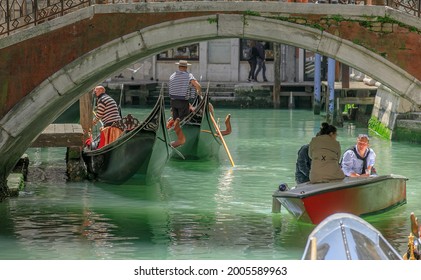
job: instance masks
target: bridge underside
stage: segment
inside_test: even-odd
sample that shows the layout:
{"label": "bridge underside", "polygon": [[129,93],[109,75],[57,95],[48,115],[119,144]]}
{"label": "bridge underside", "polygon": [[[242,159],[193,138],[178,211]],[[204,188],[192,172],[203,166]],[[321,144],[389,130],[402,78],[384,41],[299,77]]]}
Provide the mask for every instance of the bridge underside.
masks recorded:
{"label": "bridge underside", "polygon": [[[11,51],[12,57],[6,57],[0,49],[1,58],[7,65],[1,67],[10,67],[16,60],[15,54],[24,62],[26,57],[38,56],[36,60],[18,67],[19,80],[12,79],[13,73],[5,76],[7,83],[1,87],[1,99],[6,101],[1,109],[0,132],[0,154],[5,156],[0,156],[0,182],[4,182],[13,167],[35,138],[57,117],[84,94],[111,75],[142,59],[159,53],[171,47],[218,38],[248,38],[297,46],[335,59],[367,74],[414,104],[414,110],[418,110],[421,105],[421,84],[419,80],[386,58],[348,40],[319,29],[283,20],[235,13],[201,12],[206,15],[193,16],[188,11],[184,16],[167,14],[171,20],[163,20],[149,25],[144,23],[153,21],[139,16],[138,22],[142,21],[146,27],[137,29],[133,22],[130,26],[131,32],[127,34],[121,28],[113,34],[106,35],[111,24],[121,25],[111,16],[115,13],[121,16],[121,8],[110,5],[85,9],[70,15],[74,22],[69,24],[69,18],[58,19],[59,28],[52,28],[50,22],[27,31],[37,34],[54,29],[50,40],[67,40],[70,45],[64,48],[63,58],[59,50],[63,43],[55,47],[43,46],[36,36],[37,48],[27,46],[32,39],[23,40],[24,47],[18,56],[12,49],[18,49],[11,39],[3,45],[7,45],[3,50]],[[71,39],[72,29],[77,39],[74,45]],[[35,86],[22,82],[29,79],[35,82]],[[90,29],[99,29],[99,33],[90,33]],[[51,73],[43,78],[42,73]],[[9,92],[12,87],[16,94]],[[37,72],[36,66],[43,68]],[[78,38],[84,33],[85,38]],[[29,73],[25,66],[31,68]],[[129,9],[127,4],[124,9]]]}

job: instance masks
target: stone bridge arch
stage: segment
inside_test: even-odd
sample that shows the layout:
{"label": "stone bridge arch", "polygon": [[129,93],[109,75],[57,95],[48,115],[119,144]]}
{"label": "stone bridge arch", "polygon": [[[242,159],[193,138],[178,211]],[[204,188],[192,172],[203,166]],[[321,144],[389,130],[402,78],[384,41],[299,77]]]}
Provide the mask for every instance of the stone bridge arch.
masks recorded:
{"label": "stone bridge arch", "polygon": [[[112,74],[139,60],[158,53],[171,47],[196,42],[219,38],[246,38],[270,41],[291,45],[306,49],[333,58],[369,75],[414,104],[414,108],[418,108],[421,103],[421,98],[418,93],[421,88],[421,84],[419,80],[383,57],[361,46],[319,29],[276,19],[253,15],[214,13],[216,14],[182,18],[152,25],[124,35],[96,48],[72,61],[40,83],[37,87],[24,97],[5,114],[0,121],[0,154],[5,156],[0,156],[0,182],[4,182],[14,165],[29,146],[33,139],[50,123],[81,96]],[[41,32],[43,27],[38,25],[32,32]]]}

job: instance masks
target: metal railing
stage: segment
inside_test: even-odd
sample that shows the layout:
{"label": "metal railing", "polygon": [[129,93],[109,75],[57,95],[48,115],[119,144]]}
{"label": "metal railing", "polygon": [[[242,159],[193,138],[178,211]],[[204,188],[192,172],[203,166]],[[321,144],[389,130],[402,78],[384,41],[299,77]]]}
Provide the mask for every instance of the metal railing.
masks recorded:
{"label": "metal railing", "polygon": [[26,27],[36,25],[79,9],[93,4],[91,0],[77,0],[73,1],[61,0],[0,0],[0,37],[11,34]]}
{"label": "metal railing", "polygon": [[386,0],[386,6],[392,7],[393,8],[418,17],[421,17],[421,4],[420,6],[421,0]]}
{"label": "metal railing", "polygon": [[[76,10],[95,4],[135,3],[136,2],[179,2],[183,0],[166,1],[160,0],[0,0],[0,38],[4,37],[19,31],[29,26],[33,26],[58,17]],[[386,5],[405,12],[412,15],[420,17],[420,4],[421,0],[384,0]],[[293,2],[313,2],[339,4],[353,4],[364,5],[369,0],[293,0]],[[273,0],[271,1],[279,2],[279,0]],[[286,0],[280,2],[288,2]]]}

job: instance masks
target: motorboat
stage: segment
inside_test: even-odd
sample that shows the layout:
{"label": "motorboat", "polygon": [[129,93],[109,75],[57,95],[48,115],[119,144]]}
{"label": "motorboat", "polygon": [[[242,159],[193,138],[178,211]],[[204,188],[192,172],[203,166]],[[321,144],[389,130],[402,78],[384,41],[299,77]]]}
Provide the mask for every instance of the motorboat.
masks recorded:
{"label": "motorboat", "polygon": [[280,212],[281,205],[287,209],[295,218],[301,221],[317,224],[332,214],[341,212],[353,214],[359,216],[371,215],[381,213],[402,205],[406,203],[406,182],[408,179],[404,176],[390,174],[392,175],[385,175],[365,177],[347,177],[343,180],[313,184],[309,182],[296,185],[293,189],[289,189],[285,184],[281,184],[273,194],[272,212]]}

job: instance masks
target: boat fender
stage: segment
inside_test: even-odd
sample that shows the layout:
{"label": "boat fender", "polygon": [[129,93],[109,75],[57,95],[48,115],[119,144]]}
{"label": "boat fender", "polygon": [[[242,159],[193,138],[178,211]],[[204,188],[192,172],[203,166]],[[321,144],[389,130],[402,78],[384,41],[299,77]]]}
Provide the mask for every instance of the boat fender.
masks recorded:
{"label": "boat fender", "polygon": [[289,188],[287,184],[285,183],[280,183],[278,188],[280,192],[281,190],[282,192],[285,191],[289,190]]}

